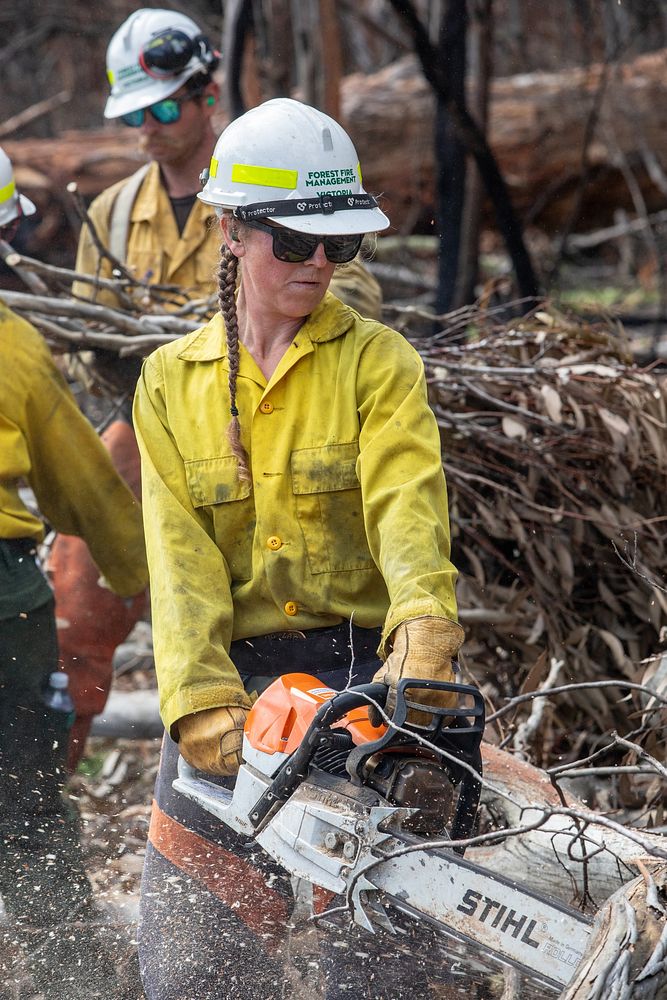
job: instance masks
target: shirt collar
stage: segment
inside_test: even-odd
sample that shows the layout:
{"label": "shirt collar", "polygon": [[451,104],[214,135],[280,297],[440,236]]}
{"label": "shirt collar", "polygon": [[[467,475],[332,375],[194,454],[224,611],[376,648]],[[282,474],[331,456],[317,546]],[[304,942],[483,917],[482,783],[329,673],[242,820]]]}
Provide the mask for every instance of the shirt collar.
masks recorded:
{"label": "shirt collar", "polygon": [[[168,193],[163,184],[158,162],[152,161],[135,199],[132,208],[131,219],[133,223],[144,221],[153,221],[164,212],[166,207],[163,200],[169,201]],[[214,216],[214,209],[197,199],[195,206],[204,220]]]}
{"label": "shirt collar", "polygon": [[[322,343],[333,340],[347,332],[354,325],[355,313],[328,290],[322,301],[306,320],[298,333],[299,338],[307,336],[313,344]],[[178,355],[181,360],[192,361],[213,361],[227,359],[226,336],[221,314],[217,313],[207,324],[184,338],[184,345]]]}

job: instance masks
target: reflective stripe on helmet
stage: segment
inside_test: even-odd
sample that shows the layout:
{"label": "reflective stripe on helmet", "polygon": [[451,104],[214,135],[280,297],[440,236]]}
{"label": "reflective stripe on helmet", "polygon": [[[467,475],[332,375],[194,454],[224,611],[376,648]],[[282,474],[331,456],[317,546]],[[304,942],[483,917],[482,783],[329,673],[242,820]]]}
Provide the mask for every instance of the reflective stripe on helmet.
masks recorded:
{"label": "reflective stripe on helmet", "polygon": [[234,163],[231,169],[231,182],[293,190],[296,189],[298,181],[298,171],[285,169],[257,166],[246,164]]}
{"label": "reflective stripe on helmet", "polygon": [[0,189],[0,203],[4,203],[10,200],[14,196],[15,192],[15,182],[13,178],[10,182]]}

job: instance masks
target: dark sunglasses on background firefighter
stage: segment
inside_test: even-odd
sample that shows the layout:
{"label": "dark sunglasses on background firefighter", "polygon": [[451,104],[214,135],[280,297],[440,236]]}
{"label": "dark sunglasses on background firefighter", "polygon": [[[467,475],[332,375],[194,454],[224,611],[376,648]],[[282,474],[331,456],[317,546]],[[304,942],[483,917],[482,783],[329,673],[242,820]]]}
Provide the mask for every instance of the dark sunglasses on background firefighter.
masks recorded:
{"label": "dark sunglasses on background firefighter", "polygon": [[181,104],[201,96],[202,89],[196,89],[179,97],[169,97],[157,102],[146,108],[130,112],[120,116],[123,123],[127,126],[135,128],[141,127],[144,123],[147,113],[150,113],[154,120],[161,124],[166,125],[179,121],[181,117]]}
{"label": "dark sunglasses on background firefighter", "polygon": [[273,242],[273,254],[280,261],[294,263],[304,262],[313,256],[319,244],[322,243],[327,260],[332,263],[339,264],[350,262],[358,253],[363,239],[363,234],[331,235],[326,236],[299,232],[257,221],[244,220],[242,224],[248,227],[271,235]]}

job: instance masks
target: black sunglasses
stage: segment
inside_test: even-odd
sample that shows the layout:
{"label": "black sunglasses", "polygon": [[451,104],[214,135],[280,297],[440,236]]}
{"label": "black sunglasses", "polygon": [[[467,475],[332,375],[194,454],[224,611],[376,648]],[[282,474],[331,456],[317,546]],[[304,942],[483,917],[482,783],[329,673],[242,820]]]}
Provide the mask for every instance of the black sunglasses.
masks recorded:
{"label": "black sunglasses", "polygon": [[168,97],[148,107],[133,111],[120,116],[123,123],[127,126],[135,128],[141,127],[144,123],[147,111],[159,123],[165,125],[177,122],[181,117],[181,105],[202,95],[202,89],[196,89],[178,97]]}
{"label": "black sunglasses", "polygon": [[302,262],[312,257],[320,243],[322,243],[327,260],[332,263],[338,264],[350,262],[358,253],[363,239],[363,234],[339,235],[319,235],[299,232],[261,222],[244,220],[242,224],[248,227],[271,235],[273,242],[273,254],[279,261],[294,263]]}

